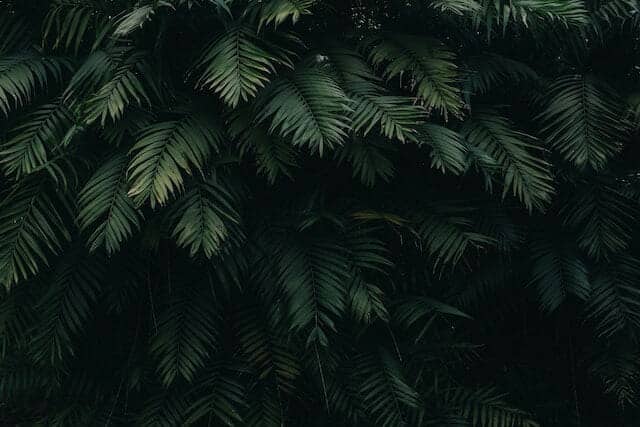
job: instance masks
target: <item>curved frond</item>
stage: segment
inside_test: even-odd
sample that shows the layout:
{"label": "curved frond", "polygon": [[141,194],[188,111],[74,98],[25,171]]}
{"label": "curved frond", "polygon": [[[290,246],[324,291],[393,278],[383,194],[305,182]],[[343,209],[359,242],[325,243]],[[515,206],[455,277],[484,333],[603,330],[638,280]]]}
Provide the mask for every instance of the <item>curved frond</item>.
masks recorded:
{"label": "curved frond", "polygon": [[627,126],[623,119],[624,115],[623,106],[615,92],[590,76],[570,75],[555,80],[548,89],[549,98],[545,110],[538,115],[542,123],[542,132],[553,149],[557,150],[565,159],[581,169],[588,166],[598,170],[604,167],[609,159],[620,150]]}
{"label": "curved frond", "polygon": [[0,284],[8,287],[37,273],[42,267],[47,266],[51,255],[56,255],[60,253],[64,240],[70,240],[70,236],[64,221],[61,210],[58,204],[62,203],[63,195],[49,191],[40,178],[39,183],[31,181],[23,182],[11,190],[11,194],[5,195],[1,203],[0,218]]}
{"label": "curved frond", "polygon": [[255,97],[259,90],[265,86],[276,71],[276,66],[281,65],[293,67],[289,57],[290,53],[283,49],[277,49],[261,41],[250,27],[237,25],[229,29],[207,46],[202,54],[193,67],[199,77],[196,83],[196,87],[212,90],[219,95],[221,99],[231,107],[236,107],[240,101],[246,101]]}
{"label": "curved frond", "polygon": [[612,254],[621,252],[627,248],[632,234],[632,224],[639,213],[634,201],[612,183],[600,182],[586,183],[577,189],[571,197],[566,200],[561,210],[563,223],[577,230],[578,234],[578,243],[581,249],[585,250],[589,256],[599,259],[606,258]]}
{"label": "curved frond", "polygon": [[6,116],[15,109],[28,104],[37,93],[45,90],[62,80],[64,70],[69,66],[65,60],[47,57],[34,53],[20,53],[10,56],[0,57],[0,109]]}
{"label": "curved frond", "polygon": [[395,171],[393,164],[385,154],[391,151],[391,147],[382,142],[367,140],[360,141],[354,140],[340,148],[338,155],[339,163],[347,161],[353,169],[353,178],[359,178],[362,183],[369,187],[373,187],[378,179],[388,182],[393,176]]}
{"label": "curved frond", "polygon": [[520,200],[529,210],[535,209],[543,209],[549,202],[554,191],[550,169],[550,165],[542,156],[542,150],[535,146],[536,141],[533,137],[513,129],[511,122],[491,111],[476,111],[472,118],[464,123],[461,133],[471,144],[490,156],[501,167],[504,180],[503,198],[510,192]]}
{"label": "curved frond", "polygon": [[52,282],[47,292],[38,303],[38,314],[37,333],[30,346],[30,350],[37,361],[54,365],[65,360],[69,356],[74,356],[74,340],[83,332],[93,311],[93,304],[96,300],[101,289],[101,285],[105,272],[104,266],[99,259],[89,257],[84,254],[71,253],[65,257],[55,271],[52,277]]}
{"label": "curved frond", "polygon": [[94,172],[78,195],[78,221],[81,231],[91,231],[87,241],[91,252],[102,246],[106,249],[108,255],[118,251],[124,241],[140,228],[141,215],[127,194],[127,186],[126,173],[128,161],[126,154],[116,154],[108,159]]}
{"label": "curved frond", "polygon": [[375,417],[377,424],[382,427],[406,426],[406,411],[411,408],[417,408],[420,404],[418,393],[414,390],[405,378],[399,364],[395,358],[385,350],[381,349],[371,355],[361,356],[355,361],[355,367],[357,374],[362,380],[360,391],[368,411]]}
{"label": "curved frond", "polygon": [[570,294],[584,301],[588,299],[591,289],[587,268],[585,264],[577,252],[565,247],[557,242],[549,242],[537,240],[532,244],[531,253],[532,260],[531,283],[535,285],[539,293],[541,307],[548,312],[556,310]]}
{"label": "curved frond", "polygon": [[450,114],[461,115],[462,105],[459,89],[457,85],[459,77],[454,53],[446,48],[442,43],[436,40],[422,37],[402,35],[390,35],[383,38],[378,38],[367,41],[366,45],[370,50],[369,57],[374,66],[382,66],[384,75],[388,80],[405,75],[412,76],[407,83],[427,108],[437,110],[446,117]]}
{"label": "curved frond", "polygon": [[176,239],[178,246],[188,248],[192,257],[201,250],[208,259],[221,252],[224,246],[229,240],[238,241],[242,239],[243,233],[239,227],[240,217],[237,208],[237,202],[232,194],[228,192],[223,182],[217,182],[213,178],[204,182],[198,183],[193,189],[177,201],[172,215],[175,225],[171,234]]}
{"label": "curved frond", "polygon": [[283,137],[291,139],[294,145],[308,146],[322,155],[324,151],[342,143],[349,127],[349,122],[345,115],[350,110],[349,101],[343,90],[332,77],[329,73],[318,67],[302,67],[295,70],[292,75],[275,80],[264,93],[259,103],[257,117],[258,122],[269,122],[269,133],[276,132]]}
{"label": "curved frond", "polygon": [[324,346],[328,345],[327,333],[335,329],[335,320],[343,314],[346,307],[346,282],[349,275],[347,256],[345,249],[330,241],[314,241],[310,242],[288,242],[276,256],[279,267],[278,281],[288,296],[289,315],[291,327],[294,331],[306,330],[309,334],[307,340],[308,346],[318,343]]}
{"label": "curved frond", "polygon": [[206,283],[183,281],[176,285],[164,308],[159,315],[157,332],[151,340],[150,352],[158,362],[157,368],[164,385],[168,387],[179,378],[191,383],[198,369],[202,368],[217,343],[219,313],[216,310],[216,304],[212,297],[206,289],[202,289]]}
{"label": "curved frond", "polygon": [[311,14],[311,8],[317,0],[270,0],[266,2],[258,2],[262,5],[259,10],[259,27],[260,27],[272,24],[277,27],[290,18],[294,25],[299,20],[301,16]]}
{"label": "curved frond", "polygon": [[130,187],[128,193],[139,206],[148,201],[154,209],[156,205],[163,205],[176,193],[182,190],[184,178],[182,174],[190,174],[203,168],[212,151],[218,149],[222,142],[223,138],[222,132],[211,119],[193,116],[186,116],[176,120],[154,124],[141,131],[135,144],[131,150],[131,160],[127,171]]}
{"label": "curved frond", "polygon": [[62,144],[64,137],[72,122],[72,117],[67,108],[59,104],[47,104],[25,117],[24,121],[10,131],[11,138],[7,141],[0,144],[0,164],[3,168],[6,175],[12,176],[14,179],[18,179],[37,170],[47,163],[51,152],[58,146]]}
{"label": "curved frond", "polygon": [[431,161],[431,167],[444,172],[448,171],[454,174],[458,175],[463,173],[467,166],[467,149],[464,138],[458,132],[436,124],[430,123],[420,126],[418,135],[416,138],[417,142],[422,145],[428,145],[431,149],[430,153]]}

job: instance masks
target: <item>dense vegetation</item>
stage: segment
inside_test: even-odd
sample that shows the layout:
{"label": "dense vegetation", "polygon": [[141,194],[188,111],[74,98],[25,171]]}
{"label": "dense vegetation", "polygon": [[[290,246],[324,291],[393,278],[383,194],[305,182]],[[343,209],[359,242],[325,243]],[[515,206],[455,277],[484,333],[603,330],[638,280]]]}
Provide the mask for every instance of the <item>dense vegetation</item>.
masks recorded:
{"label": "dense vegetation", "polygon": [[0,425],[96,426],[100,425],[369,426],[604,427],[637,426],[640,373],[639,129],[640,123],[640,3],[631,0],[0,0],[0,367]]}

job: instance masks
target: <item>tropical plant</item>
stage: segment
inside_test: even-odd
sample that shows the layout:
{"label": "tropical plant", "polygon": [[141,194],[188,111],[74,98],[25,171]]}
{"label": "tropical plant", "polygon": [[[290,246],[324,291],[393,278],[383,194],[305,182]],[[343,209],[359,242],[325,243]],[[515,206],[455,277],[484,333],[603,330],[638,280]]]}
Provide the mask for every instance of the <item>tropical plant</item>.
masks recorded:
{"label": "tropical plant", "polygon": [[0,0],[0,425],[92,426],[97,425],[369,426],[518,427],[553,426],[636,426],[640,415],[640,280],[638,139],[640,127],[640,2],[627,0]]}

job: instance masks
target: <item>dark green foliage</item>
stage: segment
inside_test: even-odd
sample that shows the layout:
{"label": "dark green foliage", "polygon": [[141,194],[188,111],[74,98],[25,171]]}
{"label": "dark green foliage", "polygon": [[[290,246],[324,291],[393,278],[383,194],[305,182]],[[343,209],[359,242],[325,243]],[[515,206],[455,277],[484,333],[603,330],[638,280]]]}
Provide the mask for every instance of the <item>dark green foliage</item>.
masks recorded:
{"label": "dark green foliage", "polygon": [[635,0],[0,0],[0,425],[95,426],[237,426],[632,427],[640,420],[640,290],[638,140],[640,125],[640,4]]}

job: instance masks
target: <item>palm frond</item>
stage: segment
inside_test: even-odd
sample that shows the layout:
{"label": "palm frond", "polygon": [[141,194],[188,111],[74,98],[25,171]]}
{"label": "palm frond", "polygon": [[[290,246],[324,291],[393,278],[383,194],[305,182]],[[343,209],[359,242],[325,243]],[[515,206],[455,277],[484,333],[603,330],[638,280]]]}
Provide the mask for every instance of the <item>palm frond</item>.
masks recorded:
{"label": "palm frond", "polygon": [[307,146],[321,154],[326,150],[342,143],[349,127],[349,122],[345,114],[350,110],[348,98],[343,90],[328,72],[318,67],[303,67],[296,69],[292,75],[275,80],[265,92],[258,103],[257,121],[262,122],[269,122],[269,133],[277,132],[280,136],[290,139],[294,145]]}
{"label": "palm frond", "polygon": [[541,307],[546,311],[551,312],[557,309],[570,294],[584,301],[588,299],[591,289],[586,265],[576,251],[572,250],[557,242],[552,242],[537,240],[532,243],[531,252],[532,262],[531,283],[535,285],[539,293]]}
{"label": "palm frond", "polygon": [[95,35],[93,46],[95,48],[104,38],[109,27],[109,21],[104,8],[97,0],[53,0],[43,22],[43,45],[51,44],[52,49],[63,49],[68,50],[72,47],[74,52],[78,52],[83,40],[88,39],[91,35]]}
{"label": "palm frond", "polygon": [[373,187],[378,179],[388,182],[393,176],[395,171],[392,163],[385,154],[392,150],[385,143],[372,140],[355,141],[355,140],[350,143],[343,146],[337,154],[340,163],[347,161],[353,169],[353,177],[358,179],[365,185],[369,187]]}
{"label": "palm frond", "polygon": [[224,182],[218,182],[212,178],[206,181],[198,183],[191,191],[178,200],[172,213],[173,221],[175,225],[172,231],[172,236],[176,239],[178,246],[188,248],[192,257],[201,250],[208,259],[221,252],[224,246],[229,240],[237,242],[243,238],[243,231],[239,228],[240,218],[236,207],[238,203],[233,196],[225,187]]}
{"label": "palm frond", "polygon": [[276,74],[276,67],[280,65],[293,68],[290,58],[291,53],[281,48],[276,48],[261,41],[252,28],[242,25],[236,25],[226,31],[207,46],[193,67],[193,71],[199,75],[195,87],[211,90],[218,94],[225,103],[232,107],[236,107],[240,101],[247,101],[257,95],[258,91],[270,81],[270,75]]}
{"label": "palm frond", "polygon": [[543,209],[549,202],[554,191],[549,163],[541,156],[542,152],[536,145],[536,139],[524,133],[514,130],[511,123],[508,119],[498,116],[494,111],[476,111],[471,119],[465,122],[461,131],[462,135],[473,145],[489,155],[501,167],[504,180],[503,198],[510,192],[520,200],[529,210],[535,209]]}
{"label": "palm frond", "polygon": [[32,180],[19,183],[18,186],[10,189],[10,194],[5,193],[4,199],[0,205],[3,208],[0,215],[0,283],[8,287],[37,273],[43,267],[48,265],[50,256],[59,254],[62,248],[63,242],[70,239],[59,203],[64,199],[64,195],[50,191],[40,177],[39,182]]}
{"label": "palm frond", "polygon": [[317,2],[314,0],[270,0],[266,2],[253,2],[258,4],[261,6],[258,13],[259,17],[259,27],[266,26],[272,24],[276,27],[290,19],[294,25],[299,20],[301,16],[311,14],[311,7]]}
{"label": "palm frond", "polygon": [[0,163],[6,175],[12,176],[16,180],[37,170],[47,163],[51,153],[61,144],[64,136],[71,125],[72,119],[71,114],[67,108],[60,104],[47,104],[40,107],[32,113],[26,116],[23,122],[10,131],[11,138],[0,144]]}
{"label": "palm frond", "polygon": [[565,159],[579,168],[590,167],[597,170],[602,169],[610,158],[620,150],[627,126],[623,119],[624,115],[623,106],[615,92],[591,76],[571,75],[559,78],[552,83],[548,89],[550,95],[544,111],[539,115],[542,125],[542,132],[553,149],[557,150]]}
{"label": "palm frond", "polygon": [[203,283],[183,282],[176,284],[172,294],[163,310],[159,313],[157,333],[151,339],[150,352],[158,362],[157,369],[163,384],[168,387],[180,378],[190,382],[194,379],[196,372],[205,365],[206,360],[214,349],[217,341],[219,315],[216,310],[216,303]]}
{"label": "palm frond", "polygon": [[130,187],[128,193],[139,206],[148,200],[153,208],[157,205],[163,205],[176,193],[182,190],[184,179],[183,174],[190,174],[203,168],[212,151],[217,149],[223,141],[222,133],[215,123],[202,117],[188,115],[179,119],[170,121],[153,124],[140,132],[136,143],[131,150],[132,157],[127,171]]}
{"label": "palm frond", "polygon": [[463,81],[464,93],[468,103],[471,96],[487,94],[494,89],[507,86],[516,85],[526,82],[536,82],[539,78],[538,74],[530,67],[526,64],[497,54],[488,53],[472,57],[466,62],[469,69]]}
{"label": "palm frond", "polygon": [[531,415],[524,411],[513,407],[505,402],[505,395],[498,393],[492,388],[481,388],[476,390],[472,390],[461,388],[455,388],[447,391],[446,398],[450,403],[458,406],[461,415],[467,418],[473,427],[505,427],[509,426],[532,427],[539,427],[538,423],[534,421]]}
{"label": "palm frond", "polygon": [[362,380],[360,391],[368,411],[376,420],[376,424],[382,427],[403,426],[407,425],[406,420],[406,410],[418,407],[420,403],[418,394],[405,379],[400,366],[396,359],[385,350],[381,349],[371,355],[361,356],[355,361],[355,367],[357,374]]}
{"label": "palm frond", "polygon": [[43,56],[36,53],[26,52],[0,58],[0,109],[6,117],[15,109],[27,105],[39,91],[44,91],[62,80],[64,70],[69,67],[67,60]]}
{"label": "palm frond", "polygon": [[463,173],[467,166],[467,153],[468,149],[464,139],[458,132],[436,124],[429,123],[420,127],[416,141],[421,145],[428,145],[431,149],[430,153],[431,161],[431,167],[444,172],[448,171],[454,174],[458,175]]}
{"label": "palm frond", "polygon": [[277,255],[277,261],[279,266],[278,281],[288,296],[289,316],[292,331],[300,331],[304,330],[308,331],[307,345],[317,344],[328,346],[327,332],[335,330],[335,320],[344,313],[346,306],[346,281],[349,276],[347,256],[346,250],[332,242],[325,239],[311,242],[288,242]]}
{"label": "palm frond", "polygon": [[52,278],[52,283],[47,292],[38,303],[38,319],[36,335],[31,345],[30,349],[36,361],[55,365],[74,355],[74,341],[84,330],[93,311],[92,307],[96,300],[101,289],[105,271],[103,264],[81,252],[68,254],[56,268]]}
{"label": "palm frond", "polygon": [[637,285],[640,274],[640,261],[628,255],[621,255],[606,265],[592,280],[592,293],[587,303],[586,311],[588,319],[592,320],[595,324],[597,334],[602,337],[610,337],[622,330],[629,327],[637,329],[640,325],[640,290]]}
{"label": "palm frond", "polygon": [[415,36],[399,35],[390,35],[383,38],[375,38],[366,42],[365,46],[370,50],[369,57],[374,66],[383,68],[383,73],[387,80],[408,75],[412,77],[406,84],[415,91],[420,101],[429,109],[436,109],[446,117],[450,114],[456,116],[461,114],[462,106],[459,89],[457,85],[459,77],[457,67],[454,61],[456,55],[437,40]]}
{"label": "palm frond", "polygon": [[576,189],[573,195],[566,200],[561,209],[561,214],[564,224],[576,230],[579,246],[590,256],[597,259],[602,259],[626,249],[630,241],[632,230],[631,225],[639,213],[634,203],[614,182],[598,181],[591,183],[585,183]]}
{"label": "palm frond", "polygon": [[78,221],[81,231],[91,231],[87,241],[90,251],[94,251],[100,247],[104,247],[109,255],[118,251],[124,241],[140,228],[141,220],[141,214],[136,208],[127,193],[127,186],[126,173],[128,160],[125,154],[115,154],[109,158],[94,172],[78,195]]}
{"label": "palm frond", "polygon": [[282,335],[269,321],[258,307],[253,306],[238,312],[238,319],[236,328],[238,337],[243,354],[255,370],[259,380],[266,380],[273,379],[278,392],[293,393],[295,389],[295,383],[301,372],[300,363],[292,349],[287,343],[287,337]]}

